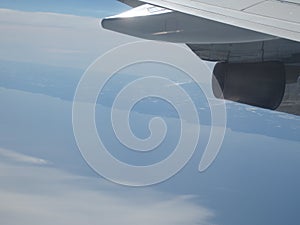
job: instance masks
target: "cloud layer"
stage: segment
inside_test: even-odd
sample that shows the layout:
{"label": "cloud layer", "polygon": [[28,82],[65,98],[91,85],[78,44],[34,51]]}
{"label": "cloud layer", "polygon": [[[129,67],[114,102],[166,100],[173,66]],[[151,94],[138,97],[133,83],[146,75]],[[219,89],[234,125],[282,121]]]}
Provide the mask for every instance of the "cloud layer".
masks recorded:
{"label": "cloud layer", "polygon": [[97,58],[105,52],[118,45],[123,44],[136,39],[119,34],[113,33],[102,29],[100,25],[100,19],[52,13],[30,12],[17,11],[5,9],[0,9],[0,28],[1,32],[0,41],[0,59],[5,60],[40,63],[50,65],[81,68],[85,68]]}
{"label": "cloud layer", "polygon": [[[51,167],[45,167],[40,165],[40,159],[18,154],[9,150],[1,149],[0,154],[8,156],[6,160],[0,163],[0,175],[1,179],[0,188],[0,223],[8,225],[29,224],[33,225],[42,224],[46,225],[59,224],[64,225],[69,224],[76,225],[87,224],[91,225],[96,224],[137,224],[151,225],[198,224],[208,224],[208,221],[213,217],[213,212],[203,207],[196,204],[192,196],[175,196],[169,195],[149,189],[145,190],[127,189],[107,183],[96,178],[89,178],[72,175]],[[24,166],[13,163],[19,161],[30,163]]]}

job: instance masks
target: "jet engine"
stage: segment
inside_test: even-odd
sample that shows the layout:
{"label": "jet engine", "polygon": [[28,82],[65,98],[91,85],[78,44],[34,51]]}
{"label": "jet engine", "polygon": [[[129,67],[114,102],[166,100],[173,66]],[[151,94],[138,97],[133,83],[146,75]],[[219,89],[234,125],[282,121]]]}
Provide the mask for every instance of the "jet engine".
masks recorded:
{"label": "jet engine", "polygon": [[229,63],[225,62],[217,63],[213,72],[214,75],[212,84],[215,97],[233,101],[263,108],[274,110],[279,107],[283,99],[285,92],[286,82],[285,67],[283,63],[274,61],[269,62],[249,63]]}

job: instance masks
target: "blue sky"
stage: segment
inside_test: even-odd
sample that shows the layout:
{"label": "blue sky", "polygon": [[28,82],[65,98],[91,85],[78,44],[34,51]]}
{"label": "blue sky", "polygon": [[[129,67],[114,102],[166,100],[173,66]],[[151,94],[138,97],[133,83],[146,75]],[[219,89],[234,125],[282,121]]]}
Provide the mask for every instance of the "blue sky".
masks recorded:
{"label": "blue sky", "polygon": [[[203,142],[189,164],[173,178],[159,185],[143,189],[134,189],[118,186],[104,180],[89,167],[81,156],[76,144],[72,127],[72,99],[79,79],[94,60],[116,46],[137,40],[138,39],[104,30],[99,25],[99,18],[121,12],[129,8],[114,0],[100,0],[96,1],[62,0],[43,1],[39,0],[0,0],[0,88],[0,200],[0,224],[10,225],[21,224],[74,224],[108,224],[198,224],[231,225],[236,224],[255,225],[266,225],[299,224],[300,183],[299,178],[300,144],[299,139],[300,117],[269,111],[234,103],[228,103],[228,127],[222,149],[215,163],[204,173],[199,173],[197,169],[202,154],[201,149],[205,144],[210,128],[207,124],[201,127]],[[151,115],[139,112],[133,115],[134,131],[142,131],[146,134],[147,123]],[[114,138],[107,128],[110,121],[98,113],[99,130],[104,127],[105,139],[109,141]],[[123,80],[112,80],[111,86],[107,85],[107,99],[113,96],[126,77],[119,74]],[[168,146],[177,140],[175,130],[170,130]],[[97,112],[105,112],[109,110],[108,104],[98,105]],[[175,124],[175,119],[170,116],[166,122]],[[110,141],[112,147],[120,143]],[[122,152],[121,159],[129,156]],[[186,56],[179,55],[183,61]],[[194,95],[200,100],[198,92]],[[166,117],[171,114],[164,112]]]}
{"label": "blue sky", "polygon": [[[0,112],[0,196],[0,224],[12,225],[19,224],[70,224],[77,225],[86,224],[121,224],[199,224],[208,224],[214,216],[214,212],[204,205],[196,203],[196,197],[185,194],[177,194],[153,188],[139,189],[124,188],[106,181],[92,171],[85,162],[77,148],[72,129],[72,101],[61,98],[68,93],[74,93],[78,79],[92,62],[104,53],[117,46],[137,39],[104,30],[99,26],[99,18],[124,11],[129,8],[116,1],[51,1],[40,3],[42,1],[0,1],[0,100],[1,105]],[[52,92],[59,88],[58,95],[51,96],[47,93],[36,92],[36,88]]]}
{"label": "blue sky", "polygon": [[43,1],[37,0],[0,0],[0,8],[5,8],[26,11],[54,12],[59,13],[78,15],[83,16],[98,17],[102,17],[108,15],[110,15],[121,12],[127,9],[127,6],[115,0],[47,0]]}

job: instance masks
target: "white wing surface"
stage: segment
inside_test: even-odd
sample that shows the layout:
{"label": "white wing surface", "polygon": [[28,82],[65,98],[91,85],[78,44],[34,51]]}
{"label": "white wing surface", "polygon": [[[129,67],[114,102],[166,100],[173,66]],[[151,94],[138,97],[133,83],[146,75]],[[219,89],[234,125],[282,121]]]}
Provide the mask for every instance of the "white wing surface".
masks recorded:
{"label": "white wing surface", "polygon": [[[231,25],[263,33],[270,35],[292,40],[296,41],[300,41],[300,0],[229,0],[170,0],[144,0],[143,2],[191,15]],[[129,0],[128,2],[133,2]]]}

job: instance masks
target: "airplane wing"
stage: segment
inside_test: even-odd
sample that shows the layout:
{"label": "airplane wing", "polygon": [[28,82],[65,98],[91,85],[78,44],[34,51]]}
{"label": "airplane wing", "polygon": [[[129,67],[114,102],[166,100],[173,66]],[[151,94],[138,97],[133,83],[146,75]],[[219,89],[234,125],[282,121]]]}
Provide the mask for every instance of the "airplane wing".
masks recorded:
{"label": "airplane wing", "polygon": [[[207,19],[230,25],[255,31],[274,36],[296,41],[300,41],[300,0],[219,0],[213,0],[215,1],[207,0],[143,0],[142,2],[173,10],[179,12]],[[141,1],[131,0],[122,0],[120,1],[132,6],[136,6],[140,5]]]}
{"label": "airplane wing", "polygon": [[133,9],[115,16],[109,17],[102,20],[102,26],[106,29],[145,39],[179,43],[184,43],[198,56],[204,60],[217,62],[213,74],[218,83],[212,83],[212,88],[220,87],[222,91],[221,96],[214,91],[215,97],[223,97],[228,100],[279,111],[300,115],[300,0],[164,0],[118,0],[133,7]]}
{"label": "airplane wing", "polygon": [[117,0],[132,7],[137,7],[144,4],[144,3],[137,0]]}

